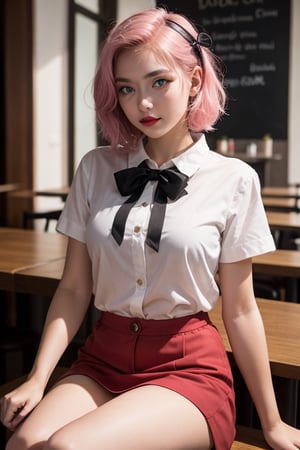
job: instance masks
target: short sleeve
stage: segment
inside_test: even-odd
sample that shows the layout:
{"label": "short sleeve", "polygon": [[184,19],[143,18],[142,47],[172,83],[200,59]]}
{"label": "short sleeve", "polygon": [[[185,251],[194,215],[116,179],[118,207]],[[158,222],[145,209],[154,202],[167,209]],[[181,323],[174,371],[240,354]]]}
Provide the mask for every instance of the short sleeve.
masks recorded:
{"label": "short sleeve", "polygon": [[274,241],[269,227],[262,200],[260,183],[256,172],[248,166],[250,168],[242,174],[239,179],[236,188],[236,192],[233,193],[232,203],[229,207],[225,228],[222,235],[222,246],[220,258],[220,262],[228,263],[237,261],[275,250]]}
{"label": "short sleeve", "polygon": [[86,243],[86,225],[90,215],[90,210],[88,198],[89,181],[88,170],[88,163],[87,158],[83,158],[77,170],[73,180],[72,185],[63,210],[59,219],[56,229],[57,231],[82,242]]}

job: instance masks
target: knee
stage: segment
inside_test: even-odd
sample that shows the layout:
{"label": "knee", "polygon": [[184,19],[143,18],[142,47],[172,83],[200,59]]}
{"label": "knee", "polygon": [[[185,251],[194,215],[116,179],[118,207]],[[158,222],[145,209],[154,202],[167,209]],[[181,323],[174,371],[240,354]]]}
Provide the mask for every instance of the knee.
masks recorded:
{"label": "knee", "polygon": [[48,440],[43,448],[43,450],[77,450],[77,445],[73,440],[71,436],[63,430],[59,430],[53,434]]}

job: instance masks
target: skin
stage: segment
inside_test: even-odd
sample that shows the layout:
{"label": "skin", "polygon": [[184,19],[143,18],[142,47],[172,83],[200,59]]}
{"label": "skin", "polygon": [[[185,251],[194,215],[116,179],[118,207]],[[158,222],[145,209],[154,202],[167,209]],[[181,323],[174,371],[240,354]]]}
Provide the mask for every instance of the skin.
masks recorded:
{"label": "skin", "polygon": [[[197,65],[192,74],[188,77],[168,67],[164,64],[158,63],[151,51],[137,52],[130,50],[122,53],[118,59],[115,74],[116,84],[120,106],[131,123],[148,137],[145,148],[149,156],[160,165],[188,149],[194,143],[188,130],[186,117],[189,98],[195,96],[200,88],[202,70]],[[155,125],[149,128],[140,122],[146,115],[160,119]]]}
{"label": "skin", "polygon": [[[26,383],[2,398],[1,419],[7,427],[14,429],[20,424],[7,446],[7,450],[101,450],[127,450],[156,449],[207,450],[212,447],[211,436],[205,419],[199,410],[187,400],[173,391],[155,386],[140,387],[115,397],[87,377],[73,376],[62,380],[41,400],[48,379],[64,350],[75,334],[89,305],[92,286],[90,261],[85,244],[69,238],[64,274],[49,310],[37,358]],[[189,77],[158,62],[151,52],[139,53],[129,50],[120,55],[116,65],[116,86],[121,107],[130,121],[148,137],[146,151],[159,165],[184,151],[192,145],[192,139],[187,127],[186,114],[189,98],[196,95],[201,85],[201,70],[198,66]],[[237,263],[220,265],[219,272],[223,306],[223,318],[236,360],[245,378],[261,419],[265,437],[274,450],[292,450],[300,448],[300,432],[282,422],[279,415],[274,394],[269,366],[264,330],[253,292],[251,258]],[[145,116],[160,118],[153,126],[147,126],[139,121]]]}

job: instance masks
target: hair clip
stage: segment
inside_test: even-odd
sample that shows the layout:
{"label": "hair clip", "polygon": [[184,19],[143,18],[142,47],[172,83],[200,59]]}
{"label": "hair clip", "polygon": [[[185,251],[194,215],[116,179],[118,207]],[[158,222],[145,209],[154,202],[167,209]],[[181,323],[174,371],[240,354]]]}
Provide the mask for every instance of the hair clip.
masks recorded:
{"label": "hair clip", "polygon": [[187,41],[188,41],[194,51],[200,62],[203,67],[203,59],[202,55],[201,46],[211,49],[213,44],[211,36],[207,33],[203,31],[200,31],[196,39],[183,27],[176,22],[170,19],[166,19],[165,23],[171,28],[178,33]]}

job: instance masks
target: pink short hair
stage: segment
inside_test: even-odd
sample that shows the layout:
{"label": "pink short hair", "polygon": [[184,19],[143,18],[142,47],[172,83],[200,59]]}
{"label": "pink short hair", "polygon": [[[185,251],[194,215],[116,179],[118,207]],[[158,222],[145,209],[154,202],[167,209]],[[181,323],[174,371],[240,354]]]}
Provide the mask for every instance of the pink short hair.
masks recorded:
{"label": "pink short hair", "polygon": [[[166,62],[170,66],[187,74],[191,73],[196,65],[201,65],[190,44],[177,32],[165,24],[167,19],[177,22],[196,38],[197,34],[192,24],[182,15],[170,13],[160,7],[140,12],[126,19],[111,30],[102,49],[94,81],[94,94],[96,114],[101,127],[101,132],[112,146],[121,145],[128,149],[135,149],[138,141],[143,134],[129,122],[119,105],[114,79],[114,67],[117,57],[123,50],[135,47],[151,49],[159,59]],[[192,99],[188,113],[188,123],[190,130],[200,132],[212,130],[215,123],[224,112],[226,97],[223,85],[223,77],[219,59],[208,49],[201,46],[204,73],[202,87],[198,95]]]}

